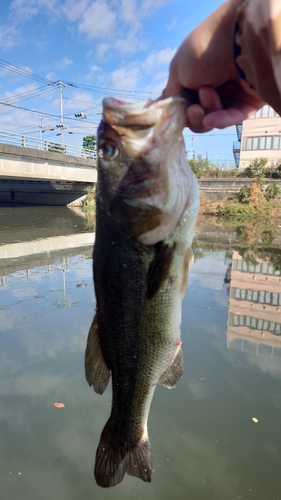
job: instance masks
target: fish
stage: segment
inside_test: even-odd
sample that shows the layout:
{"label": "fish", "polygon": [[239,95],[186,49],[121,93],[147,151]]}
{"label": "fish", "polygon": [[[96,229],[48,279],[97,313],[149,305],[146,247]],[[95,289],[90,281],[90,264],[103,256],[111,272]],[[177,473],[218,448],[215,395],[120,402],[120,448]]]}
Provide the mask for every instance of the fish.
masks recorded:
{"label": "fish", "polygon": [[151,482],[152,470],[151,449],[147,426],[148,416],[153,395],[158,383],[168,388],[174,388],[183,373],[181,329],[181,303],[186,290],[188,268],[192,259],[191,247],[199,206],[198,184],[187,162],[182,132],[185,125],[187,99],[180,95],[156,101],[137,104],[130,104],[114,98],[104,98],[103,103],[103,116],[97,132],[98,154],[98,176],[96,194],[96,234],[93,253],[93,269],[96,300],[96,312],[89,331],[85,355],[85,373],[88,384],[99,394],[103,394],[111,376],[112,382],[112,403],[110,416],[102,432],[96,454],[94,473],[97,484],[105,488],[115,486],[123,480],[125,473],[139,478],[146,482]]}

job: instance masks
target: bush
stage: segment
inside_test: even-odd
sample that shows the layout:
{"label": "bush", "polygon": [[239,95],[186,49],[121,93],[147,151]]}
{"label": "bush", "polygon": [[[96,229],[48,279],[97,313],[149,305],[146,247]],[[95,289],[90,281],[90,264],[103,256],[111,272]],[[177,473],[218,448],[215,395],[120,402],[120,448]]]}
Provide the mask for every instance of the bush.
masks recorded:
{"label": "bush", "polygon": [[244,171],[244,172],[245,177],[254,178],[252,177],[264,176],[265,174],[265,165],[267,164],[268,160],[268,159],[264,157],[259,157],[261,158],[255,158]]}
{"label": "bush", "polygon": [[202,155],[198,155],[196,159],[194,158],[188,160],[189,166],[190,164],[191,169],[197,178],[201,178],[204,174],[206,171],[211,172],[213,172],[217,170],[216,165],[212,163],[207,159],[203,159]]}
{"label": "bush", "polygon": [[238,196],[238,198],[239,202],[245,204],[245,203],[249,203],[249,198],[251,193],[250,186],[244,185],[240,190]]}
{"label": "bush", "polygon": [[281,193],[281,191],[278,185],[274,182],[274,183],[268,185],[264,193],[265,197],[267,200],[268,201],[275,198],[276,197]]}

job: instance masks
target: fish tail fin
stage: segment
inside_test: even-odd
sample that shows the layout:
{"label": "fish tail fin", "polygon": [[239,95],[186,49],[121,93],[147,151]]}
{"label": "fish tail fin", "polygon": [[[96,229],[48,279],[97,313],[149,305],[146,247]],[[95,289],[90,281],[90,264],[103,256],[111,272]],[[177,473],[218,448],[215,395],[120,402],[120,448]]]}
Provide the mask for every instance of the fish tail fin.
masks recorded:
{"label": "fish tail fin", "polygon": [[96,459],[94,473],[97,484],[102,487],[106,488],[114,486],[123,480],[125,473],[139,478],[146,482],[151,482],[152,467],[151,462],[151,447],[148,439],[133,444],[125,443],[121,443],[116,440],[112,434],[107,423],[102,433],[96,455]]}

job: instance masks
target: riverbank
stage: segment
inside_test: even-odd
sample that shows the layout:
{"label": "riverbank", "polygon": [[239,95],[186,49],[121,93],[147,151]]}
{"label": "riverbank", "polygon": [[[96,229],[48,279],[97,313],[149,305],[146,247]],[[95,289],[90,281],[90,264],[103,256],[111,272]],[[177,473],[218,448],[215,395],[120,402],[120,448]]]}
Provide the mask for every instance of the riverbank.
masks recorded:
{"label": "riverbank", "polygon": [[236,196],[230,197],[226,197],[218,201],[208,199],[201,194],[200,215],[209,215],[222,216],[227,218],[231,217],[248,218],[265,218],[269,219],[276,218],[281,218],[281,188],[274,183],[265,186],[263,180],[259,178],[257,178],[250,184],[245,185],[241,188]]}

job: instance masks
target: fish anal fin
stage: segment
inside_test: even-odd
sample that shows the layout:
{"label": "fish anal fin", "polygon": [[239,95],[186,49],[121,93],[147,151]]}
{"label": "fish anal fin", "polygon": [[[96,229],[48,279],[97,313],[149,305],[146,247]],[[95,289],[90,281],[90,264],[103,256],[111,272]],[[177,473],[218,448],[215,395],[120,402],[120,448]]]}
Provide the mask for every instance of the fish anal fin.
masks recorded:
{"label": "fish anal fin", "polygon": [[89,331],[86,350],[85,355],[85,373],[86,379],[89,385],[93,387],[96,393],[101,394],[103,393],[109,381],[110,375],[110,371],[106,364],[101,350],[99,338],[98,333],[98,326],[96,316],[95,316],[92,323]]}
{"label": "fish anal fin", "polygon": [[152,467],[151,462],[151,450],[149,440],[140,441],[137,443],[131,444],[127,442],[123,444],[114,439],[107,423],[102,433],[99,445],[97,450],[94,474],[97,484],[102,487],[107,488],[117,485],[123,480],[125,473],[139,478],[146,482],[151,482]]}
{"label": "fish anal fin", "polygon": [[173,361],[167,370],[163,373],[158,382],[166,387],[170,389],[174,388],[182,376],[184,371],[183,366],[183,361],[182,350],[181,345],[180,345],[173,360]]}
{"label": "fish anal fin", "polygon": [[146,296],[149,300],[155,295],[161,286],[163,282],[167,279],[172,261],[175,248],[175,244],[171,246],[166,245],[160,242],[155,245],[155,254],[154,258],[151,262],[149,268],[147,276],[147,291]]}

